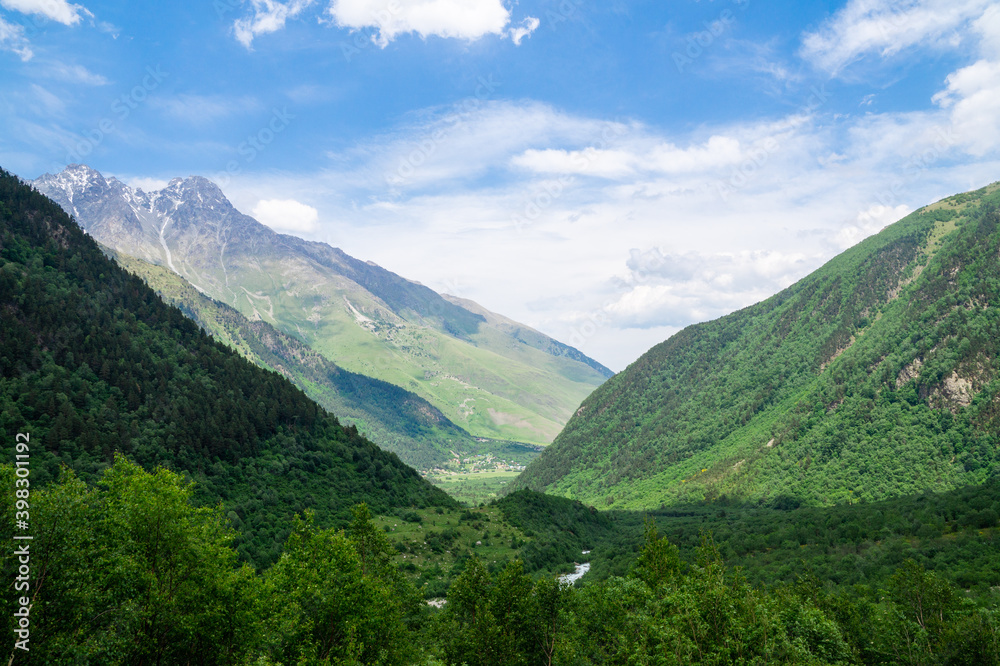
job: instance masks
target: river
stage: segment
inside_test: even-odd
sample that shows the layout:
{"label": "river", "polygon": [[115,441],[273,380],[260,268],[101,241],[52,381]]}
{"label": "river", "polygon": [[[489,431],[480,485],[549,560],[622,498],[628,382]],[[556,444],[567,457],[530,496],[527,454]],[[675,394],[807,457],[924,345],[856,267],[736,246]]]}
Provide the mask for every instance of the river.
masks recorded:
{"label": "river", "polygon": [[571,585],[584,576],[589,571],[591,564],[588,562],[580,564],[576,564],[574,573],[566,574],[559,577],[559,582]]}

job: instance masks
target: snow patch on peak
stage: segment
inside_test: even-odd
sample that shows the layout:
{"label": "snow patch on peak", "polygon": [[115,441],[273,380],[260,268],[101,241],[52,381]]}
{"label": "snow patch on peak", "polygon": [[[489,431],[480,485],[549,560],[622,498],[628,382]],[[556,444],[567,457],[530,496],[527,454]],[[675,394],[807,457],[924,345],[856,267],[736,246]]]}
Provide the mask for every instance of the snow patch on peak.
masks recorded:
{"label": "snow patch on peak", "polygon": [[107,186],[107,182],[99,172],[84,165],[71,165],[62,172],[53,177],[55,184],[65,191],[71,196],[76,192],[95,186]]}

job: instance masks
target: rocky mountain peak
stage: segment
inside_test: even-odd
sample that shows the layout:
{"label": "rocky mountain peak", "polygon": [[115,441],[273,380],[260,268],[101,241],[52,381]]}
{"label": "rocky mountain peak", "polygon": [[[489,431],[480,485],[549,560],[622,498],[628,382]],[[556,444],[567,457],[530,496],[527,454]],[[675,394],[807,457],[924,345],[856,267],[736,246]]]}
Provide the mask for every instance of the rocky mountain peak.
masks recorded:
{"label": "rocky mountain peak", "polygon": [[221,209],[227,211],[235,211],[223,192],[215,183],[208,179],[200,176],[191,176],[185,179],[177,178],[172,179],[165,188],[150,194],[155,199],[166,199],[173,203],[175,208],[181,205],[188,205],[198,208],[208,208]]}
{"label": "rocky mountain peak", "polygon": [[37,189],[54,198],[61,199],[59,203],[71,202],[77,194],[89,191],[104,191],[107,187],[107,182],[99,172],[85,165],[74,164],[68,166],[61,172],[57,174],[46,173],[33,183]]}

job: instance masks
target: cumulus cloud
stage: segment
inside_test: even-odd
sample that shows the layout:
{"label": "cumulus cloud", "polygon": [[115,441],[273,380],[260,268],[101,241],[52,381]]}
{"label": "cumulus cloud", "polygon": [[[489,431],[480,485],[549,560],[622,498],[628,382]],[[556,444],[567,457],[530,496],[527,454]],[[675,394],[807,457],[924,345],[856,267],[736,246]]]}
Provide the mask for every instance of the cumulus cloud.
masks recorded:
{"label": "cumulus cloud", "polygon": [[888,57],[915,46],[923,48],[951,47],[960,38],[957,30],[979,16],[994,3],[989,0],[850,0],[847,4],[816,31],[804,35],[800,54],[819,68],[837,74],[848,65],[866,55],[874,53],[882,57]]}
{"label": "cumulus cloud", "polygon": [[94,15],[81,5],[71,4],[65,0],[0,0],[0,5],[7,9],[27,14],[39,15],[66,25],[75,25],[85,16],[90,18]]}
{"label": "cumulus cloud", "polygon": [[946,87],[933,98],[941,107],[949,111],[952,128],[957,140],[973,155],[981,156],[1000,147],[1000,125],[996,122],[1000,114],[1000,7],[992,6],[973,25],[980,38],[980,51],[984,57],[973,64],[951,73],[946,80]]}
{"label": "cumulus cloud", "polygon": [[853,246],[862,240],[880,231],[889,225],[899,220],[910,212],[911,208],[904,204],[893,206],[888,206],[880,204],[875,204],[864,210],[859,212],[854,220],[849,224],[844,226],[833,238],[833,242],[839,251]]}
{"label": "cumulus cloud", "polygon": [[354,30],[373,29],[377,32],[372,39],[383,48],[400,34],[414,32],[425,38],[431,36],[462,39],[472,41],[489,34],[508,35],[517,45],[539,26],[538,18],[528,17],[517,26],[508,29],[510,13],[501,0],[333,0],[328,9],[328,14],[337,25]]}
{"label": "cumulus cloud", "polygon": [[1000,115],[1000,61],[981,60],[949,75],[946,80],[946,89],[933,98],[944,108],[949,109],[954,131],[969,152],[975,155],[983,155],[1000,146],[1000,124],[996,121]]}
{"label": "cumulus cloud", "polygon": [[625,328],[644,328],[685,325],[714,318],[764,299],[791,284],[816,264],[816,258],[802,253],[761,250],[726,253],[707,253],[692,251],[681,253],[667,253],[657,248],[643,252],[633,248],[625,265],[629,270],[625,277],[619,279],[620,295],[606,306],[607,311],[614,316],[617,326]]}
{"label": "cumulus cloud", "polygon": [[287,20],[296,17],[312,4],[315,0],[294,0],[284,3],[273,0],[251,0],[252,12],[249,16],[236,20],[233,27],[235,37],[243,46],[250,49],[255,38],[261,35],[275,32],[284,28]]}
{"label": "cumulus cloud", "polygon": [[[350,30],[373,30],[372,41],[383,48],[401,34],[416,33],[423,38],[434,36],[472,41],[491,34],[509,38],[515,45],[519,45],[539,27],[540,21],[535,17],[525,17],[518,23],[512,25],[510,12],[501,0],[331,0],[324,13],[327,20],[322,20]],[[306,9],[315,4],[315,0],[251,0],[251,14],[234,22],[233,31],[237,40],[249,50],[257,37],[284,29],[287,21],[300,15]],[[21,2],[28,0],[10,0]]]}
{"label": "cumulus cloud", "polygon": [[315,231],[318,226],[318,211],[312,207],[292,199],[271,199],[259,201],[253,209],[253,216],[259,221],[275,230],[305,233]]}

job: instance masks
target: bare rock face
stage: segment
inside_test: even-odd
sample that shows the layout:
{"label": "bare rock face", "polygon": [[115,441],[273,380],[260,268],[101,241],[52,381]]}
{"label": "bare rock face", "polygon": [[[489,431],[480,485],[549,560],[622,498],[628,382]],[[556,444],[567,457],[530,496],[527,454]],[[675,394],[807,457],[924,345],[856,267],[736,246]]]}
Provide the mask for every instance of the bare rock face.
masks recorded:
{"label": "bare rock face", "polygon": [[947,400],[962,407],[968,406],[972,401],[974,394],[972,382],[958,375],[957,372],[953,372],[950,376],[945,379],[941,391],[942,396]]}
{"label": "bare rock face", "polygon": [[918,358],[911,363],[904,367],[900,372],[896,380],[896,389],[900,388],[908,382],[918,377],[923,363],[922,359]]}
{"label": "bare rock face", "polygon": [[940,385],[931,390],[928,396],[928,403],[932,408],[941,409],[947,409],[953,413],[957,413],[960,409],[970,405],[975,395],[976,391],[972,381],[959,375],[955,370],[943,380]]}
{"label": "bare rock face", "polygon": [[[931,387],[925,386],[921,387],[920,396],[925,399],[930,407],[937,409],[947,409],[953,413],[957,413],[959,409],[969,406],[981,386],[982,382],[960,375],[957,370],[948,375],[938,385]],[[918,358],[902,369],[897,377],[895,384],[897,390],[909,382],[919,378],[921,369],[924,364],[922,359]]]}

